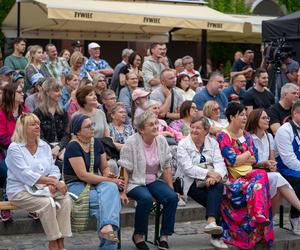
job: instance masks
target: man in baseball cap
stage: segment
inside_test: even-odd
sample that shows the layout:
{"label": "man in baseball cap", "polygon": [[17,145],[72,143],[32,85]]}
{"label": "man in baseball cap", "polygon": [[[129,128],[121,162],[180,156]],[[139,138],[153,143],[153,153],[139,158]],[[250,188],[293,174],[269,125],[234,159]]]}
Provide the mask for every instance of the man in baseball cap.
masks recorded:
{"label": "man in baseball cap", "polygon": [[12,76],[15,71],[9,67],[8,66],[4,66],[0,68],[0,79],[4,80],[5,81],[10,81],[12,78]]}
{"label": "man in baseball cap", "polygon": [[74,41],[72,43],[73,52],[78,51],[82,53],[82,49],[83,47],[80,41],[78,40]]}
{"label": "man in baseball cap", "polygon": [[105,74],[104,75],[108,76],[112,75],[114,71],[113,70],[105,59],[100,59],[100,46],[99,44],[95,42],[92,42],[88,44],[88,51],[90,55],[90,57],[87,61],[85,65],[85,68],[93,78],[97,73]]}

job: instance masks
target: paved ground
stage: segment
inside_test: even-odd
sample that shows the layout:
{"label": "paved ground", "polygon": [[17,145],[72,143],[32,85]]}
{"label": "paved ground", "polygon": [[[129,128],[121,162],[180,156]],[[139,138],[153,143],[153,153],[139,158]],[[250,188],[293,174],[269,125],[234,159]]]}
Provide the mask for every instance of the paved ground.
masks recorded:
{"label": "paved ground", "polygon": [[[170,250],[208,250],[213,249],[210,245],[209,240],[209,236],[203,233],[202,229],[204,225],[204,221],[195,221],[191,222],[176,223],[175,233],[170,240]],[[0,250],[11,250],[15,249],[20,250],[38,250],[47,249],[47,242],[43,234],[28,234],[26,235],[10,235],[0,236]],[[96,250],[99,243],[98,238],[95,231],[86,231],[81,233],[75,233],[73,237],[66,240],[66,248],[69,250],[77,250],[81,249],[88,250]],[[285,250],[296,250],[300,249],[300,237],[294,236],[290,231],[282,229],[278,229],[278,218],[275,219],[276,233],[276,238],[277,240],[272,249]],[[130,240],[133,230],[131,227],[122,228],[122,250],[135,250],[133,244]],[[153,240],[153,226],[149,226],[149,240]],[[287,215],[285,218],[285,225],[289,226]],[[149,244],[151,250],[158,248]],[[256,249],[267,249],[261,246]]]}

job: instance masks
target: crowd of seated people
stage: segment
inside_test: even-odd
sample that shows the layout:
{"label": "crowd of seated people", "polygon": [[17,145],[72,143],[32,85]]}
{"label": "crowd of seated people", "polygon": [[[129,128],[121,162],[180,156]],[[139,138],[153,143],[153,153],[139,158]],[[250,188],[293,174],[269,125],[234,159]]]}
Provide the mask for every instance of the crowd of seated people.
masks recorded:
{"label": "crowd of seated people", "polygon": [[[3,189],[3,198],[24,209],[33,217],[41,221],[51,250],[64,250],[64,237],[72,236],[70,215],[72,206],[71,199],[76,199],[90,184],[88,209],[90,216],[96,217],[101,250],[117,249],[121,204],[128,204],[129,198],[136,201],[133,243],[137,249],[149,249],[145,238],[148,228],[148,218],[155,199],[163,205],[161,227],[157,244],[159,249],[173,248],[168,238],[174,233],[177,206],[183,205],[191,199],[206,208],[206,224],[202,231],[211,235],[210,243],[218,249],[227,249],[229,244],[244,249],[250,249],[260,242],[270,247],[274,240],[273,218],[284,198],[291,206],[290,219],[293,234],[300,235],[300,133],[300,115],[299,86],[292,82],[286,83],[273,94],[268,88],[268,70],[263,68],[253,69],[253,51],[247,50],[242,57],[236,60],[231,73],[232,83],[226,89],[223,75],[219,72],[212,73],[205,85],[191,56],[184,56],[175,62],[176,70],[172,68],[172,62],[167,55],[165,44],[152,43],[147,58],[129,48],[122,51],[122,60],[114,70],[107,61],[101,58],[100,44],[93,42],[88,45],[89,58],[85,57],[80,50],[64,50],[59,58],[55,45],[49,44],[45,47],[46,55],[40,45],[30,46],[25,58],[26,40],[19,38],[14,41],[14,54],[8,58],[0,69],[0,184]],[[51,199],[33,195],[32,188],[38,185],[49,188]],[[3,222],[8,223],[14,219],[10,210],[2,210],[0,214]],[[112,74],[114,80],[111,85],[109,79]]]}

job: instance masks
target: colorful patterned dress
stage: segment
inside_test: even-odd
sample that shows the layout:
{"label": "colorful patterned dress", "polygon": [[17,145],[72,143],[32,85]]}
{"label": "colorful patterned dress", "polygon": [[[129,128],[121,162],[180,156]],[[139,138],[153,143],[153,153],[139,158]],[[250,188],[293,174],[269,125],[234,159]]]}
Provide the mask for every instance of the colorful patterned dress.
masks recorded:
{"label": "colorful patterned dress", "polygon": [[[257,169],[255,170],[251,170],[244,176],[234,179],[231,174],[229,177],[230,184],[226,186],[226,194],[223,199],[220,209],[222,219],[221,224],[224,230],[223,235],[224,242],[238,247],[242,249],[251,249],[259,242],[267,243],[268,246],[271,246],[274,239],[274,234],[272,220],[271,202],[268,179],[266,171]],[[228,133],[224,131],[217,134],[217,140],[218,142],[227,167],[231,167],[235,164],[237,156],[248,150],[254,154],[257,158],[257,151],[254,146],[253,141],[249,133],[245,131],[244,136],[245,140],[241,143],[230,137]],[[271,223],[269,226],[264,226],[257,221],[262,219],[262,216],[269,219]]]}

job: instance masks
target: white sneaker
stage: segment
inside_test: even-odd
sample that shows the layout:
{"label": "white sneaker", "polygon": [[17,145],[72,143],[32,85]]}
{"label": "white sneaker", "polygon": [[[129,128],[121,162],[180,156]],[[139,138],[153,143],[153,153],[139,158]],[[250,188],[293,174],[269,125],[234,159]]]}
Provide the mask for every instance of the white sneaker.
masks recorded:
{"label": "white sneaker", "polygon": [[216,249],[228,249],[228,247],[223,241],[223,240],[216,238],[212,238],[211,237],[210,242]]}
{"label": "white sneaker", "polygon": [[186,202],[180,197],[178,202],[178,206],[181,207],[186,206]]}
{"label": "white sneaker", "polygon": [[300,217],[298,218],[290,218],[290,222],[292,226],[292,230],[294,234],[300,236]]}
{"label": "white sneaker", "polygon": [[206,233],[210,234],[214,234],[218,235],[222,233],[223,232],[223,228],[217,225],[216,222],[211,222],[211,223],[205,226],[204,231]]}

